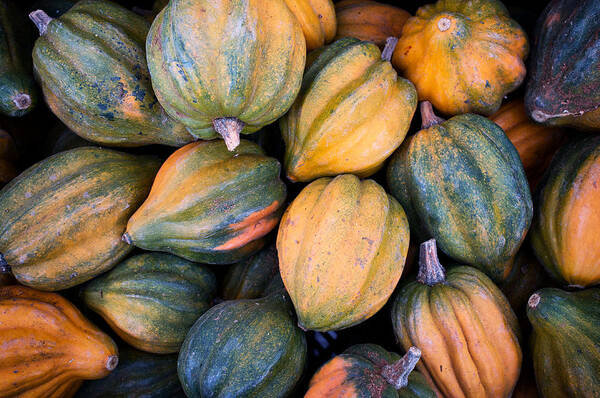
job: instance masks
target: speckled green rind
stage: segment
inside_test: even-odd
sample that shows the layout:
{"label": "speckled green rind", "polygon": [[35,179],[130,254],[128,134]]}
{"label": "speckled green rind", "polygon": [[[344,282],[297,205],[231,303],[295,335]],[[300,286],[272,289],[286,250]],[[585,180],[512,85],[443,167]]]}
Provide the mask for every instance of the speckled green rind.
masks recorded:
{"label": "speckled green rind", "polygon": [[119,362],[117,368],[106,377],[98,380],[85,381],[83,385],[78,391],[74,398],[185,398],[177,373],[177,355],[162,355],[150,354],[129,348],[119,349]]}
{"label": "speckled green rind", "polygon": [[59,17],[65,13],[77,3],[77,0],[38,0],[29,7],[29,11],[42,10],[52,18]]}
{"label": "speckled green rind", "polygon": [[387,179],[391,192],[401,203],[407,214],[411,227],[421,240],[435,237],[441,250],[457,261],[477,267],[497,282],[504,280],[510,273],[513,258],[520,246],[530,225],[533,211],[529,187],[518,153],[501,128],[484,117],[472,114],[463,114],[420,132],[408,139],[393,156],[388,168]]}
{"label": "speckled green rind", "polygon": [[277,293],[262,299],[226,301],[212,308],[200,317],[189,332],[181,348],[178,361],[178,375],[188,398],[213,397],[285,397],[290,393],[300,378],[304,367],[306,356],[306,342],[304,334],[296,325],[289,299],[283,294]]}
{"label": "speckled green rind", "polygon": [[177,352],[187,333],[198,317],[209,309],[215,296],[217,284],[214,274],[207,268],[172,255],[161,253],[146,253],[129,258],[107,273],[95,279],[83,288],[82,295],[85,304],[103,317],[118,335],[131,345],[140,350],[157,353],[173,353]]}
{"label": "speckled green rind", "polygon": [[82,0],[61,17],[50,22],[46,33],[37,39],[33,52],[34,69],[43,89],[48,106],[69,128],[87,140],[113,146],[137,146],[149,144],[160,144],[179,146],[194,140],[184,127],[167,116],[154,95],[146,62],[145,41],[149,26],[143,18],[119,5],[105,0]]}
{"label": "speckled green rind", "polygon": [[[9,116],[23,116],[33,109],[37,101],[37,89],[31,71],[31,62],[26,61],[30,56],[25,45],[29,38],[23,30],[23,25],[28,22],[21,16],[15,6],[15,0],[0,0],[0,113]],[[18,102],[22,94],[29,96],[30,105]]]}
{"label": "speckled green rind", "polygon": [[0,212],[2,219],[0,226],[0,251],[20,283],[42,290],[60,290],[82,283],[111,268],[121,260],[132,248],[120,240],[128,218],[147,196],[153,179],[160,165],[158,158],[132,155],[102,148],[82,147],[56,154],[32,166],[12,181],[0,191]]}
{"label": "speckled green rind", "polygon": [[[538,389],[544,398],[587,398],[600,396],[600,289],[596,288],[571,293],[552,288],[546,288],[535,293],[529,301],[527,315],[533,327],[531,343],[535,374]],[[537,294],[539,301],[536,305],[532,305]]]}

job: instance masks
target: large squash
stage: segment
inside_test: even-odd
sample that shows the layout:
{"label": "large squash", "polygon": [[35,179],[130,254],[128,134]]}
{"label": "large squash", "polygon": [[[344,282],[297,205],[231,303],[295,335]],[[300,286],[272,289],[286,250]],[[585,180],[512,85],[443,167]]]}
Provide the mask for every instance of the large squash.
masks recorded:
{"label": "large squash", "polygon": [[278,160],[265,156],[259,145],[243,140],[234,152],[229,152],[222,140],[193,142],[173,153],[162,166],[155,180],[148,198],[129,220],[124,240],[146,250],[165,251],[193,261],[214,264],[227,264],[236,262],[258,251],[264,244],[264,236],[276,226],[282,213],[287,189],[279,178],[280,166]]}
{"label": "large squash", "polygon": [[36,42],[33,52],[34,68],[50,109],[72,130],[87,140],[113,146],[137,146],[149,144],[160,144],[179,146],[195,140],[182,125],[169,118],[159,104],[153,92],[147,65],[144,45],[149,26],[143,18],[115,3],[105,0],[82,0],[59,18],[53,19],[40,10],[32,12],[30,16],[39,28],[41,35]]}
{"label": "large squash", "polygon": [[334,5],[332,0],[285,0],[287,5],[294,15],[299,23],[303,31],[306,43],[306,50],[309,51],[322,47],[333,40],[336,34],[336,15]]}
{"label": "large squash", "polygon": [[536,205],[536,212],[530,236],[532,246],[537,257],[553,277],[566,284],[584,287],[600,283],[600,247],[598,240],[600,233],[600,137],[596,136],[574,142],[562,147],[553,160],[545,179],[541,183],[535,199]]}
{"label": "large squash", "polygon": [[308,185],[296,198],[285,212],[278,232],[277,245],[281,276],[293,302],[302,328],[324,331],[343,329],[364,321],[381,309],[393,291],[403,271],[409,243],[409,228],[403,208],[375,182],[371,180],[360,181],[356,176],[346,174],[333,178],[321,178]]}
{"label": "large squash", "polygon": [[397,76],[388,58],[383,57],[377,45],[352,38],[346,38],[335,42],[313,55],[314,59],[306,71],[301,92],[289,112],[280,122],[282,134],[286,144],[285,167],[288,177],[293,181],[309,181],[319,177],[351,173],[364,177],[373,174],[403,141],[415,111],[417,102],[416,92],[411,82]]}
{"label": "large squash", "polygon": [[442,251],[459,262],[478,267],[496,281],[503,281],[510,272],[513,258],[520,246],[530,225],[533,211],[530,191],[518,153],[500,127],[483,117],[472,114],[459,115],[445,122],[435,116],[429,103],[425,102],[420,105],[424,128],[404,143],[394,155],[388,167],[387,181],[391,191],[406,211],[413,231],[422,239],[433,237],[437,240]]}
{"label": "large squash", "polygon": [[86,305],[101,315],[116,333],[131,346],[144,351],[155,353],[177,353],[188,331],[201,314],[210,308],[216,293],[216,278],[209,269],[172,255],[160,253],[146,253],[129,258],[110,271],[95,279],[83,288],[82,296]]}
{"label": "large squash", "polygon": [[3,130],[0,130],[0,188],[17,176],[17,169],[15,163],[17,159],[18,155],[17,149],[14,141],[10,135]]}
{"label": "large squash", "polygon": [[71,397],[79,387],[83,379],[97,379],[107,376],[118,364],[117,347],[111,339],[88,321],[82,315],[72,304],[57,294],[41,292],[22,286],[0,286],[0,376],[0,396],[5,397],[38,398],[56,398]]}
{"label": "large squash", "polygon": [[600,396],[600,327],[600,289],[595,288],[571,293],[552,288],[547,288],[534,293],[529,300],[527,314],[533,328],[531,343],[535,375],[538,389],[544,398],[587,398]]}
{"label": "large squash", "polygon": [[520,86],[526,74],[524,60],[528,52],[528,42],[524,31],[509,15],[505,6],[498,0],[441,0],[436,3],[423,6],[406,22],[392,61],[417,88],[420,100],[430,101],[438,109],[449,116],[470,112],[488,115],[498,110],[505,95]]}
{"label": "large squash", "polygon": [[7,263],[20,283],[43,290],[60,290],[80,284],[110,269],[130,251],[132,247],[121,241],[128,218],[147,196],[154,176],[160,165],[159,160],[153,157],[137,156],[99,148],[81,147],[54,155],[30,167],[0,191],[0,213],[3,221],[0,225],[0,263]]}
{"label": "large squash", "polygon": [[283,0],[251,0],[245,1],[223,0],[172,0],[158,15],[154,21],[147,39],[148,63],[156,95],[169,114],[186,125],[191,134],[198,138],[209,139],[222,136],[231,151],[238,145],[240,133],[252,133],[280,118],[290,107],[299,91],[305,62],[306,50],[305,40],[300,25]]}
{"label": "large squash", "polygon": [[439,262],[434,239],[421,244],[419,273],[417,280],[406,285],[399,291],[392,308],[392,323],[397,340],[406,349],[415,345],[422,353],[418,368],[437,388],[446,398],[463,397],[486,397],[505,398],[510,396],[518,379],[522,360],[517,319],[508,302],[501,292],[486,275],[474,268],[466,266],[457,266],[446,272]]}
{"label": "large squash", "polygon": [[539,19],[531,65],[531,71],[525,98],[525,102],[529,115],[537,122],[555,125],[567,125],[586,130],[600,131],[600,58],[597,51],[600,46],[600,3],[595,0],[552,0]]}
{"label": "large squash", "polygon": [[300,378],[304,368],[307,348],[304,333],[296,326],[289,300],[283,293],[277,293],[265,298],[254,300],[236,300],[224,302],[212,308],[198,319],[188,334],[179,354],[178,365],[178,373],[185,392],[189,398],[212,397],[284,397],[288,395]]}

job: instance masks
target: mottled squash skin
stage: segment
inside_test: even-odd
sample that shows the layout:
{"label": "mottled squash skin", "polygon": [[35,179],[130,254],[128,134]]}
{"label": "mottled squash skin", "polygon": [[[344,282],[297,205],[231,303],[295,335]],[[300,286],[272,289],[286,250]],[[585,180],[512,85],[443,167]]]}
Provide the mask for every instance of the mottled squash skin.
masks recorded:
{"label": "mottled squash skin", "polygon": [[138,146],[150,144],[161,144],[173,146],[181,146],[194,140],[182,125],[169,118],[158,102],[153,92],[147,65],[144,45],[149,26],[143,18],[119,5],[105,0],[82,0],[57,19],[35,22],[46,29],[37,40],[33,52],[34,69],[44,92],[46,102],[54,114],[72,130],[87,140],[113,146]]}
{"label": "mottled squash skin", "polygon": [[200,317],[189,332],[179,354],[178,365],[178,375],[188,398],[213,397],[287,397],[300,378],[305,364],[307,347],[304,333],[296,326],[289,300],[280,292],[264,298],[253,300],[239,300],[227,301],[217,305]]}
{"label": "mottled squash skin", "polygon": [[209,269],[172,255],[161,253],[146,253],[129,258],[110,271],[96,278],[82,289],[82,298],[86,305],[102,316],[116,333],[131,346],[141,350],[153,353],[177,353],[186,334],[198,317],[211,307],[216,291],[216,278]]}
{"label": "mottled squash skin", "polygon": [[600,289],[596,288],[571,293],[552,288],[545,288],[532,295],[528,304],[527,315],[533,327],[531,343],[535,375],[538,389],[544,398],[587,398],[600,396],[600,327]]}
{"label": "mottled squash skin", "polygon": [[0,213],[4,217],[0,227],[0,252],[20,283],[42,290],[60,290],[80,284],[114,267],[132,248],[121,240],[128,218],[147,196],[153,179],[160,165],[160,161],[153,157],[130,155],[111,150],[91,147],[82,147],[56,154],[32,166],[17,177],[0,191]]}
{"label": "mottled squash skin", "polygon": [[56,398],[71,397],[79,387],[83,379],[98,379],[106,376],[118,365],[117,346],[110,338],[84,318],[77,308],[58,294],[41,292],[22,286],[0,286],[0,376],[0,397],[44,398]]}
{"label": "mottled squash skin", "polygon": [[286,187],[280,179],[280,163],[275,159],[265,156],[261,148],[252,142],[242,140],[236,150],[230,152],[221,140],[191,143],[172,154],[162,166],[155,180],[148,198],[129,220],[125,240],[143,249],[168,252],[193,261],[214,264],[230,264],[238,261],[261,249],[264,244],[264,236],[276,227],[283,210],[286,194]]}
{"label": "mottled squash skin", "polygon": [[13,139],[8,133],[3,130],[0,130],[0,188],[12,180],[18,173],[15,165],[18,155],[17,149]]}
{"label": "mottled squash skin", "polygon": [[306,50],[309,51],[322,47],[333,40],[336,34],[336,15],[334,5],[332,0],[285,0],[287,5],[294,15],[300,24],[306,41]]}
{"label": "mottled squash skin", "polygon": [[525,77],[526,71],[524,61],[529,49],[525,32],[509,15],[505,6],[498,0],[441,0],[436,3],[423,6],[405,24],[391,62],[416,86],[421,101],[427,100],[446,115],[455,115],[465,113],[477,113],[489,115],[498,110],[505,95],[520,86]]}
{"label": "mottled squash skin", "polygon": [[537,257],[553,277],[565,284],[585,287],[600,283],[600,246],[598,242],[600,234],[600,137],[596,136],[570,143],[561,148],[553,160],[545,179],[541,182],[535,198],[536,212],[530,235],[531,244]]}
{"label": "mottled squash skin", "polygon": [[354,175],[344,175],[333,178],[321,178],[305,187],[285,212],[278,232],[277,245],[281,276],[293,302],[301,326],[306,329],[321,331],[338,330],[355,325],[371,317],[385,304],[395,287],[403,271],[409,242],[409,228],[404,211],[395,199],[386,193],[382,187],[372,180],[361,181]]}
{"label": "mottled squash skin", "polygon": [[351,173],[364,177],[372,175],[402,142],[408,130],[417,105],[417,96],[413,85],[408,80],[398,77],[390,62],[384,60],[377,45],[352,38],[344,38],[311,55],[313,61],[306,70],[301,91],[290,111],[280,122],[282,134],[286,145],[285,168],[289,179],[293,181],[310,181],[319,177]]}
{"label": "mottled squash skin", "polygon": [[547,7],[539,19],[531,65],[531,72],[526,90],[525,103],[529,114],[535,121],[552,125],[563,125],[572,126],[582,130],[600,131],[600,58],[597,53],[600,49],[600,3],[595,0],[553,0]]}
{"label": "mottled squash skin", "polygon": [[[280,118],[289,108],[299,91],[305,62],[306,50],[305,40],[300,25],[283,0],[249,0],[245,1],[223,0],[172,0],[159,14],[153,23],[147,39],[147,56],[154,89],[159,100],[169,114],[186,125],[190,133],[197,138],[211,139],[222,135],[231,150],[239,143],[239,133],[252,133]],[[235,127],[231,129],[221,129],[217,120],[229,119]]]}

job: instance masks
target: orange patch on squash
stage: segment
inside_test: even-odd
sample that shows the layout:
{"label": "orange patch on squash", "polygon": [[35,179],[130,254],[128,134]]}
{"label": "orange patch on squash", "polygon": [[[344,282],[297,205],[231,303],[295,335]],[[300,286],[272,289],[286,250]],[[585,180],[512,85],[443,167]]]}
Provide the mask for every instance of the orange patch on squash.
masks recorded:
{"label": "orange patch on squash", "polygon": [[278,218],[267,218],[279,208],[279,201],[274,201],[271,205],[250,215],[245,219],[238,223],[232,224],[228,227],[233,231],[240,231],[242,232],[213,250],[233,250],[244,246],[250,242],[260,238],[264,236],[274,228],[278,222]]}

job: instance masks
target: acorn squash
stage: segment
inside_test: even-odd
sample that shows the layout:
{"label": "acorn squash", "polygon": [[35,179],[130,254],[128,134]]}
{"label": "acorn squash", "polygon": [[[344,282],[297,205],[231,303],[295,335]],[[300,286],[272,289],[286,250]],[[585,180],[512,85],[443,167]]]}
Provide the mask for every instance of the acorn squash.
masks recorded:
{"label": "acorn squash", "polygon": [[332,0],[285,0],[287,5],[294,15],[299,23],[303,31],[306,43],[306,50],[309,51],[322,47],[333,40],[336,34],[336,15],[334,5]]}
{"label": "acorn squash", "polygon": [[333,178],[321,178],[306,186],[287,209],[282,219],[277,238],[277,246],[281,276],[295,307],[300,326],[306,329],[321,331],[339,330],[355,325],[369,318],[383,307],[393,291],[403,271],[409,243],[409,228],[404,211],[395,199],[386,193],[382,187],[372,180],[360,181],[356,176],[347,174]]}
{"label": "acorn squash", "polygon": [[600,137],[596,136],[570,143],[561,148],[554,158],[545,179],[541,182],[535,198],[536,212],[530,235],[531,244],[538,259],[554,278],[565,284],[586,287],[600,282],[600,246],[597,241],[600,234],[600,162]]}
{"label": "acorn squash", "polygon": [[0,263],[7,263],[20,283],[42,290],[60,290],[80,284],[114,267],[132,248],[121,240],[128,218],[147,196],[153,179],[160,165],[159,160],[153,157],[132,155],[101,148],[81,147],[54,155],[32,166],[12,181],[0,191],[0,213],[4,217],[0,227]]}
{"label": "acorn squash", "polygon": [[411,226],[420,239],[435,238],[443,252],[461,263],[474,266],[482,270],[494,280],[500,282],[508,277],[514,257],[521,244],[530,225],[533,211],[530,190],[517,152],[500,127],[483,117],[472,114],[460,115],[444,121],[435,116],[429,103],[424,101],[421,105],[423,129],[404,143],[391,159],[388,168],[387,181],[392,194],[397,198],[406,211]]}
{"label": "acorn squash", "polygon": [[160,253],[146,253],[129,258],[108,272],[94,279],[82,289],[82,296],[86,305],[102,316],[111,327],[122,339],[135,348],[152,353],[177,353],[187,332],[200,315],[210,308],[216,292],[216,278],[209,269],[172,255]]}
{"label": "acorn squash", "polygon": [[12,179],[18,175],[15,163],[17,159],[18,155],[17,149],[14,141],[8,133],[0,129],[0,188],[12,180]]}
{"label": "acorn squash", "polygon": [[306,57],[306,44],[300,24],[282,0],[271,1],[257,0],[240,1],[226,0],[172,0],[158,15],[154,21],[147,39],[147,56],[153,85],[158,99],[170,115],[184,124],[195,138],[210,139],[220,136],[224,139],[230,151],[239,144],[240,133],[252,133],[280,118],[290,107],[299,91]]}
{"label": "acorn squash", "polygon": [[421,244],[419,272],[417,280],[402,287],[394,301],[392,309],[392,322],[397,341],[406,349],[415,345],[422,353],[418,368],[433,385],[446,397],[490,397],[503,398],[510,397],[519,377],[522,359],[522,353],[519,343],[520,333],[517,319],[505,297],[487,276],[473,267],[457,266],[446,272],[438,261],[435,239]]}
{"label": "acorn squash", "polygon": [[376,45],[351,38],[344,38],[326,47],[314,55],[314,61],[307,67],[301,92],[289,112],[280,122],[282,134],[286,145],[285,166],[288,177],[293,181],[309,181],[319,177],[351,173],[365,177],[373,174],[402,142],[407,132],[416,108],[417,101],[416,92],[412,83],[398,76],[388,59],[384,57]]}
{"label": "acorn squash", "polygon": [[221,139],[189,144],[172,154],[159,170],[148,198],[129,220],[124,240],[146,250],[165,251],[193,261],[214,264],[228,264],[236,262],[261,249],[264,244],[264,236],[278,224],[286,197],[286,187],[279,178],[281,164],[275,159],[265,156],[261,148],[252,142],[242,140],[237,149],[230,153]]}
{"label": "acorn squash", "polygon": [[498,110],[504,96],[519,87],[523,81],[526,73],[524,61],[529,49],[525,32],[510,16],[505,6],[498,0],[441,0],[436,3],[426,5],[418,9],[416,15],[407,20],[392,59],[393,64],[410,80],[415,84],[420,100],[430,101],[437,109],[448,115],[468,113],[492,114]]}

